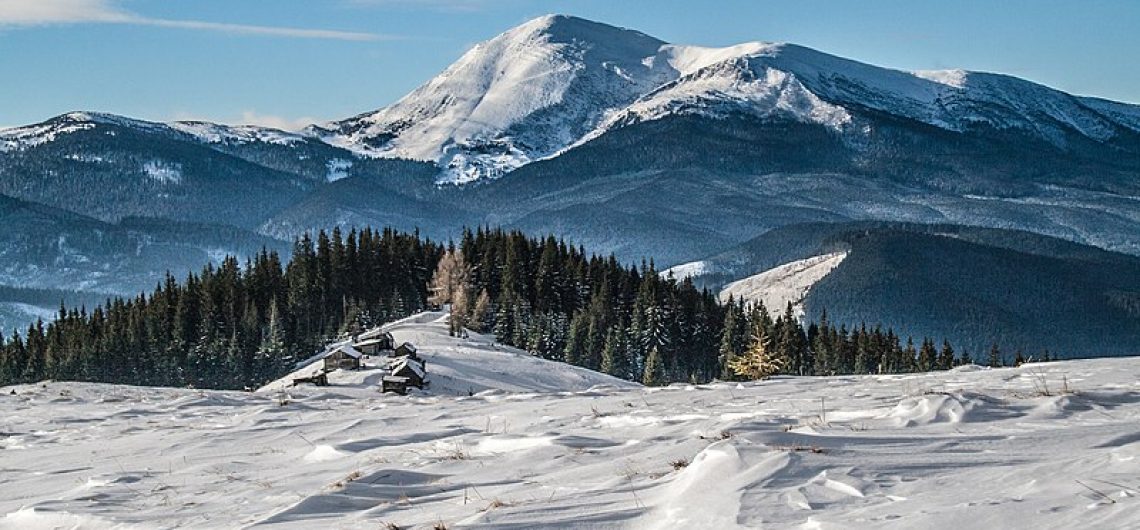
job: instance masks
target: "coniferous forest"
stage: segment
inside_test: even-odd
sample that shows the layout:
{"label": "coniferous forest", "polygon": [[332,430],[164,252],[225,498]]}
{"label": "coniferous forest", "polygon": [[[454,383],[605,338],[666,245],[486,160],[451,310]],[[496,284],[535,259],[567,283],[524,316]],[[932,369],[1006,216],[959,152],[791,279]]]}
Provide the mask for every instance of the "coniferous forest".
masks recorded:
{"label": "coniferous forest", "polygon": [[[438,304],[451,304],[453,334],[467,329],[496,335],[497,340],[548,359],[566,362],[654,386],[671,382],[765,377],[777,373],[801,375],[904,372],[945,369],[970,358],[957,356],[949,343],[923,338],[919,344],[878,327],[835,325],[825,316],[804,328],[788,307],[774,315],[766,307],[734,301],[721,305],[712,292],[696,289],[690,281],[661,276],[651,262],[629,267],[612,257],[599,257],[552,237],[530,238],[520,232],[491,229],[466,230],[458,243],[445,244],[390,230],[334,231],[299,238],[287,265],[276,253],[264,251],[242,264],[232,257],[179,281],[170,275],[149,294],[110,300],[95,308],[61,308],[57,321],[33,324],[25,333],[0,338],[0,385],[49,379],[222,389],[254,388],[293,370],[296,360],[308,358],[330,340],[399,318]],[[990,363],[1001,363],[1000,352],[990,351]]]}

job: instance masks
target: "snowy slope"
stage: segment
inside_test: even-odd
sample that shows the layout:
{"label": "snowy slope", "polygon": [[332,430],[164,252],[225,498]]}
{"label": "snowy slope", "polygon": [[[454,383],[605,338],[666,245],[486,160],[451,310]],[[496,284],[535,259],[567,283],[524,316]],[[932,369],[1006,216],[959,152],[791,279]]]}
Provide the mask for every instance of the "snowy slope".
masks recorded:
{"label": "snowy slope", "polygon": [[[391,332],[398,345],[408,341],[417,347],[418,353],[427,363],[429,385],[422,394],[460,396],[484,391],[533,392],[578,391],[601,385],[624,387],[636,386],[631,383],[589,370],[561,363],[556,363],[535,357],[524,351],[496,343],[493,336],[470,333],[466,339],[448,336],[447,314],[437,312],[426,312],[383,326],[384,331]],[[368,396],[375,395],[386,372],[387,357],[367,357],[364,362],[366,368],[358,371],[339,370],[329,374],[330,384],[336,391]],[[324,392],[330,388],[292,387],[292,379],[321,371],[321,363],[314,357],[292,373],[259,389],[263,394],[285,390],[293,394],[301,393]]]}
{"label": "snowy slope", "polygon": [[234,126],[195,121],[163,123],[146,121],[101,112],[71,112],[51,119],[39,124],[0,130],[0,152],[24,150],[52,142],[64,135],[96,128],[100,126],[116,126],[165,137],[185,140],[191,139],[207,144],[228,143],[233,144],[261,143],[286,146],[308,141],[308,137],[271,128],[249,125],[238,125]]}
{"label": "snowy slope", "polygon": [[222,392],[53,382],[0,388],[0,529],[77,528],[383,528],[389,523],[405,528],[602,528],[1135,528],[1140,526],[1140,440],[1134,427],[1140,418],[1140,369],[1132,358],[1043,363],[994,370],[972,367],[932,374],[773,379],[762,383],[679,385],[660,389],[604,387],[581,391],[512,393],[492,390],[468,397],[359,395],[338,387],[293,394]]}
{"label": "snowy slope", "polygon": [[216,144],[218,143],[245,144],[258,142],[286,146],[307,141],[306,137],[298,134],[265,127],[249,125],[239,125],[233,126],[197,121],[180,121],[167,124],[172,128],[191,135],[206,143]]}
{"label": "snowy slope", "polygon": [[848,252],[837,252],[794,261],[728,284],[719,294],[720,301],[725,302],[730,298],[752,302],[761,301],[770,312],[775,314],[783,312],[788,303],[792,303],[793,313],[797,318],[802,318],[804,313],[804,301],[812,287],[821,280],[846,258]]}

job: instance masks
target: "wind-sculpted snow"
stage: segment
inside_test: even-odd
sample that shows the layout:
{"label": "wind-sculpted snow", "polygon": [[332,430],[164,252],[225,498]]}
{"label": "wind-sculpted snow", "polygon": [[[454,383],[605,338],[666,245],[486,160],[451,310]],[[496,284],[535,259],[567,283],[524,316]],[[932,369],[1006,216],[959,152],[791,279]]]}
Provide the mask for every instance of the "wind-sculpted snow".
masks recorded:
{"label": "wind-sculpted snow", "polygon": [[[407,397],[378,394],[365,377],[345,377],[326,388],[304,387],[249,393],[53,382],[0,388],[0,528],[382,528],[389,523],[405,528],[619,528],[1131,528],[1139,525],[1140,438],[1134,428],[1140,416],[1140,373],[1129,359],[1066,361],[995,370],[971,366],[934,374],[780,378],[756,383],[720,383],[649,388],[617,384],[596,385],[570,367],[495,350],[485,337],[449,338],[436,313],[393,325],[397,339],[415,338],[428,359],[429,380],[452,382]],[[450,384],[477,379],[489,388],[469,395]],[[557,380],[572,382],[562,389],[543,388]],[[546,381],[526,387],[537,374],[540,367]],[[465,372],[483,364],[489,372]]]}

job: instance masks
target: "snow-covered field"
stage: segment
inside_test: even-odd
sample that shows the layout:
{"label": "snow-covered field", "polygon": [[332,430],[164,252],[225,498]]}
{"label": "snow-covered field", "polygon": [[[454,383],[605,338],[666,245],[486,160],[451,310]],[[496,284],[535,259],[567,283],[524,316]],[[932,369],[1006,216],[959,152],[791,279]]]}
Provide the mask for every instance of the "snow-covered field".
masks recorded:
{"label": "snow-covered field", "polygon": [[369,370],[333,377],[334,386],[240,393],[53,382],[5,388],[0,392],[0,528],[228,528],[254,526],[293,528],[428,528],[432,526],[504,528],[1140,528],[1140,363],[1135,359],[1068,361],[992,370],[970,367],[936,374],[778,379],[762,382],[643,388],[492,345],[488,338],[450,339],[437,314],[426,314],[391,327],[396,339],[414,341],[428,360],[430,391],[405,397],[377,394]]}

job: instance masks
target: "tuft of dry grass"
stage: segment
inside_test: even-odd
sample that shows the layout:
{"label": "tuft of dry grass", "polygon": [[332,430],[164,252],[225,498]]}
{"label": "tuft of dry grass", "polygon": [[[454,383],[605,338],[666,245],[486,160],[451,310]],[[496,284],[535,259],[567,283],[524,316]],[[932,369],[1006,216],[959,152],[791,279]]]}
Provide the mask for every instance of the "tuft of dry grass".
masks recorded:
{"label": "tuft of dry grass", "polygon": [[444,457],[445,459],[458,461],[471,459],[471,456],[464,446],[456,443],[449,450],[445,452]]}
{"label": "tuft of dry grass", "polygon": [[680,471],[688,466],[690,462],[687,459],[681,458],[669,462],[670,466],[676,471]]}
{"label": "tuft of dry grass", "polygon": [[495,497],[483,510],[484,512],[505,507],[508,507],[512,505],[511,503],[503,501]]}

